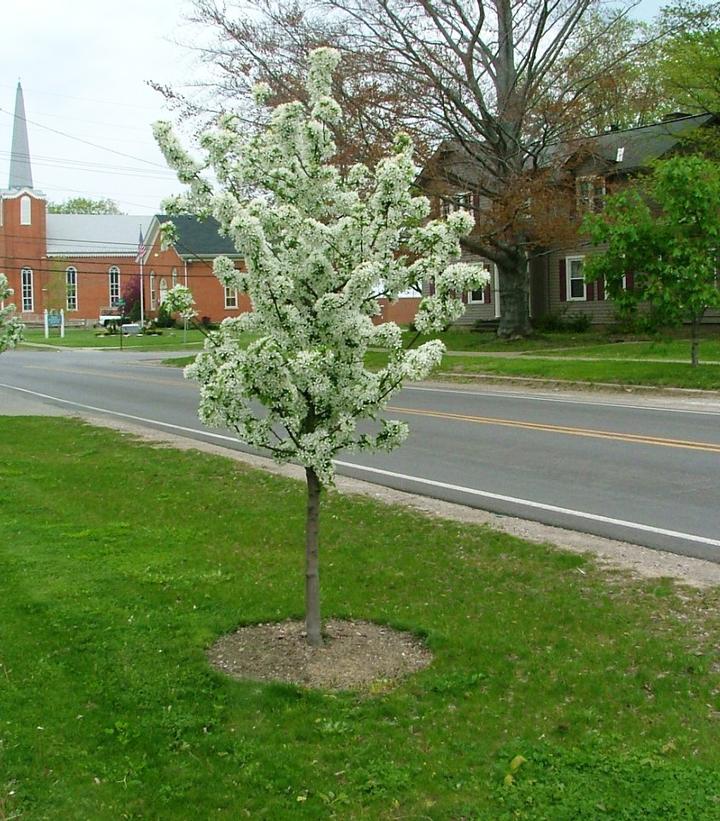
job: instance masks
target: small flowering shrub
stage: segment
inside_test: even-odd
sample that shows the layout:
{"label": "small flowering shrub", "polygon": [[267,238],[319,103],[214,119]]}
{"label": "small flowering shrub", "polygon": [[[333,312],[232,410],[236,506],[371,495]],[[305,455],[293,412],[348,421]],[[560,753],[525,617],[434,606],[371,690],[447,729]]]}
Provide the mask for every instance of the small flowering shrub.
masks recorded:
{"label": "small flowering shrub", "polygon": [[[456,211],[445,220],[428,222],[429,200],[412,192],[417,173],[411,140],[402,134],[395,139],[394,153],[371,170],[360,164],[343,171],[332,163],[335,147],[332,128],[343,115],[331,92],[331,74],[340,57],[332,48],[312,51],[307,84],[309,103],[292,102],[273,109],[264,132],[247,138],[242,122],[232,115],[222,116],[216,129],[200,136],[205,161],[197,162],[183,149],[167,123],[156,123],[154,132],[165,157],[189,189],[187,194],[164,203],[168,212],[215,217],[244,260],[242,271],[227,257],[216,258],[213,272],[224,286],[249,294],[253,312],[223,322],[185,374],[200,383],[200,417],[206,424],[233,428],[241,439],[272,454],[277,461],[296,461],[305,466],[309,492],[308,529],[308,579],[317,578],[311,553],[317,553],[317,502],[321,487],[334,481],[333,459],[340,450],[393,450],[408,436],[406,423],[382,417],[382,410],[404,381],[424,379],[441,360],[444,345],[435,339],[412,350],[403,349],[400,328],[392,322],[374,326],[372,318],[380,313],[380,298],[390,299],[428,279],[434,282],[434,294],[423,298],[414,324],[419,331],[440,331],[465,310],[458,293],[484,285],[488,275],[478,266],[460,264],[460,239],[474,227],[469,213]],[[389,351],[388,365],[375,373],[364,366],[367,350],[381,345]],[[307,629],[310,642],[319,643],[319,608]],[[260,337],[244,349],[240,340],[247,331]],[[255,99],[262,105],[268,89],[258,86]],[[357,431],[360,420],[372,420],[371,430]],[[205,175],[211,169],[215,184]]]}
{"label": "small flowering shrub", "polygon": [[9,299],[13,294],[13,290],[9,287],[7,278],[4,274],[0,273],[0,307],[0,327],[0,353],[8,349],[15,347],[22,339],[24,327],[21,321],[15,314],[15,304],[5,304],[5,300]]}

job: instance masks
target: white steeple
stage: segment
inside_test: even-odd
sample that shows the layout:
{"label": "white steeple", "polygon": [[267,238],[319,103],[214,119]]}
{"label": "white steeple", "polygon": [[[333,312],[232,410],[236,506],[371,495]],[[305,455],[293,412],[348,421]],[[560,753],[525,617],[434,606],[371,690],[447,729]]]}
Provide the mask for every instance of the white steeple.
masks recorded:
{"label": "white steeple", "polygon": [[20,82],[18,82],[16,97],[11,152],[9,180],[9,189],[33,188],[32,174],[23,94]]}

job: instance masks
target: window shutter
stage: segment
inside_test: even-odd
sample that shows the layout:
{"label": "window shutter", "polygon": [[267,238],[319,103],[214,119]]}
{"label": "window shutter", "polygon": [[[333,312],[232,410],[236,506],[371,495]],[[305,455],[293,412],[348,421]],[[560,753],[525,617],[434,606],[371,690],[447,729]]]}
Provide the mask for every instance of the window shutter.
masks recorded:
{"label": "window shutter", "polygon": [[585,287],[586,289],[586,301],[594,301],[595,297],[595,283],[593,282],[586,283]]}
{"label": "window shutter", "polygon": [[560,302],[567,302],[567,291],[566,268],[566,258],[560,258],[559,263],[559,286]]}
{"label": "window shutter", "polygon": [[490,304],[492,300],[492,291],[491,282],[487,282],[489,283],[485,286],[484,293],[484,299],[486,304]]}
{"label": "window shutter", "polygon": [[596,281],[597,295],[597,300],[602,302],[605,298],[604,285],[604,278],[602,277]]}
{"label": "window shutter", "polygon": [[634,274],[629,272],[626,275],[626,289],[630,291],[634,289]]}
{"label": "window shutter", "polygon": [[436,290],[434,278],[430,279],[428,287],[429,295],[432,296],[435,294],[435,290]]}
{"label": "window shutter", "polygon": [[464,305],[468,303],[468,293],[467,291],[463,291],[461,295],[461,299]]}

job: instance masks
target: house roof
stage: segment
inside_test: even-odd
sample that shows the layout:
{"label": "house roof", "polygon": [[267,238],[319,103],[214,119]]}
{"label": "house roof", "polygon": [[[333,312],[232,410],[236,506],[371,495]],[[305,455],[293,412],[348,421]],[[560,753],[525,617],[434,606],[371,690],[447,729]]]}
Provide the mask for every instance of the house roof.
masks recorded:
{"label": "house roof", "polygon": [[212,217],[203,220],[191,215],[170,216],[166,215],[156,215],[157,227],[169,221],[175,225],[178,238],[174,248],[182,258],[204,258],[222,255],[237,256],[238,252],[230,239],[221,235],[219,223]]}
{"label": "house roof", "polygon": [[[548,146],[541,157],[541,164],[549,165],[554,161],[566,162],[572,156],[585,155],[577,168],[578,173],[588,172],[600,165],[614,173],[627,173],[646,167],[650,162],[663,156],[679,146],[682,140],[693,130],[717,122],[717,115],[707,114],[682,116],[649,125],[608,132]],[[433,167],[441,172],[441,176],[459,188],[466,184],[469,188],[476,186],[480,179],[480,164],[472,155],[482,151],[482,143],[478,142],[470,150],[459,142],[446,140],[441,143],[421,173],[418,182],[426,182],[433,178]],[[624,149],[621,162],[617,160],[619,148]]]}
{"label": "house roof", "polygon": [[[715,118],[711,113],[670,119],[654,124],[623,130],[611,131],[592,137],[585,141],[592,158],[607,163],[614,170],[621,172],[637,170],[648,166],[651,161],[658,159],[677,147],[688,134],[696,129],[710,124]],[[618,149],[624,149],[621,162],[617,160]]]}
{"label": "house roof", "polygon": [[152,219],[150,216],[69,214],[58,214],[48,213],[47,218],[47,255],[98,256],[136,256],[138,252],[139,232],[145,236]]}

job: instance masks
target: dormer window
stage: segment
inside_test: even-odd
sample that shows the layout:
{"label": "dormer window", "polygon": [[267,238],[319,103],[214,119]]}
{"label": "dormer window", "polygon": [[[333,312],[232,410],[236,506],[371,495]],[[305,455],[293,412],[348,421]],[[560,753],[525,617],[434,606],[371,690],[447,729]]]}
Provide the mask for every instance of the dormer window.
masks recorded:
{"label": "dormer window", "polygon": [[31,198],[24,194],[20,199],[20,225],[31,225],[31,216],[32,212],[31,203]]}
{"label": "dormer window", "polygon": [[584,213],[589,211],[598,212],[603,210],[606,191],[604,177],[600,176],[584,176],[576,178],[576,193],[577,209],[578,213]]}
{"label": "dormer window", "polygon": [[455,211],[460,210],[466,210],[472,212],[472,194],[469,192],[461,192],[441,199],[440,211],[442,217],[446,217]]}

